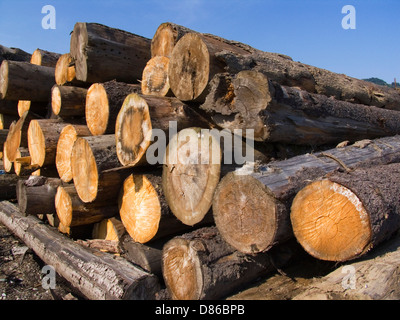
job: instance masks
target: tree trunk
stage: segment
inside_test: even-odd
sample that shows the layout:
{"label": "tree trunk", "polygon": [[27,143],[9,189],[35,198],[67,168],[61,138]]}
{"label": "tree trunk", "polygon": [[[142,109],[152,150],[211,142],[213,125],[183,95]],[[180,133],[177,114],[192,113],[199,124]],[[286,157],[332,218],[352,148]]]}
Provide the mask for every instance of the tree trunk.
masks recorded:
{"label": "tree trunk", "polygon": [[[115,129],[118,158],[123,166],[132,166],[145,163],[158,164],[162,163],[165,146],[170,137],[169,134],[173,127],[178,131],[190,127],[195,126],[203,128],[210,128],[211,124],[193,109],[175,98],[160,97],[131,94],[126,98],[118,115]],[[146,154],[152,142],[152,134],[158,135],[158,140],[154,147],[158,147],[158,156],[155,156],[154,151],[151,155],[152,159],[147,159]],[[159,133],[165,136],[159,136]]]}
{"label": "tree trunk", "polygon": [[167,148],[163,173],[163,188],[167,202],[175,216],[186,225],[192,226],[202,221],[211,208],[213,195],[220,179],[221,169],[221,149],[219,144],[211,134],[201,134],[201,128],[189,128],[178,132],[178,135],[171,140]]}
{"label": "tree trunk", "polygon": [[68,228],[86,225],[90,225],[115,216],[118,215],[118,208],[116,203],[114,204],[110,203],[106,205],[101,201],[88,204],[81,201],[75,189],[74,185],[66,185],[58,187],[55,197],[55,206],[58,218],[63,226]]}
{"label": "tree trunk", "polygon": [[81,118],[85,117],[85,109],[86,101],[87,89],[78,87],[70,86],[61,86],[55,85],[52,89],[51,101],[52,103],[52,109],[53,113],[63,119],[72,119],[76,117]]}
{"label": "tree trunk", "polygon": [[233,130],[253,129],[256,141],[266,141],[305,145],[318,145],[336,143],[346,140],[355,141],[366,138],[375,138],[398,134],[400,130],[398,123],[398,112],[333,99],[322,95],[312,94],[295,88],[283,86],[269,81],[262,73],[251,71],[243,71],[233,77],[226,74],[217,75],[211,83],[210,93],[201,108],[206,111],[217,125],[225,129]]}
{"label": "tree trunk", "polygon": [[75,63],[76,73],[76,78],[82,81],[92,83],[109,81],[114,79],[118,81],[130,83],[137,83],[141,78],[143,70],[151,54],[151,40],[128,32],[93,23],[77,23],[74,28],[71,38],[70,51],[71,56]]}
{"label": "tree trunk", "polygon": [[69,85],[80,87],[87,87],[88,83],[83,82],[76,79],[75,65],[71,57],[70,53],[68,53],[60,56],[55,67],[55,80],[56,84],[60,86]]}
{"label": "tree trunk", "polygon": [[196,230],[191,233],[172,239],[163,248],[163,275],[168,290],[174,300],[202,300],[221,299],[260,277],[264,276],[287,264],[295,255],[295,250],[288,246],[277,248],[272,252],[264,253],[252,256],[241,254],[224,241],[215,227]]}
{"label": "tree trunk", "polygon": [[62,181],[67,182],[67,183],[72,181],[73,177],[72,173],[71,160],[72,151],[76,140],[81,137],[91,136],[91,133],[86,125],[66,125],[62,130],[59,137],[57,144],[57,148],[55,162],[58,173]]}
{"label": "tree trunk", "polygon": [[400,203],[397,198],[400,191],[400,163],[362,168],[348,172],[335,172],[322,180],[313,182],[299,192],[293,201],[291,213],[291,220],[295,237],[307,252],[318,259],[332,261],[346,261],[359,257],[389,238],[400,229]]}
{"label": "tree trunk", "polygon": [[33,53],[30,62],[32,64],[43,66],[45,66],[55,68],[58,60],[60,58],[61,54],[55,53],[40,49],[36,49]]}
{"label": "tree trunk", "polygon": [[27,180],[19,180],[17,187],[17,193],[18,205],[21,212],[26,215],[53,214],[57,213],[56,212],[54,201],[57,189],[62,183],[60,179],[52,178],[42,177],[32,177]]}
{"label": "tree trunk", "polygon": [[144,95],[167,96],[174,96],[170,88],[168,75],[169,65],[169,58],[162,56],[155,56],[148,62],[143,72],[141,87],[142,92]]}
{"label": "tree trunk", "polygon": [[57,149],[58,140],[62,131],[68,124],[62,122],[58,120],[46,119],[41,120],[31,120],[28,131],[28,142],[29,150],[33,164],[39,165],[40,167],[51,166],[55,166],[56,153]]}
{"label": "tree trunk", "polygon": [[55,267],[55,271],[68,281],[85,296],[89,299],[101,300],[127,299],[125,300],[154,299],[159,287],[158,279],[154,276],[137,268],[124,260],[107,254],[98,252],[94,254],[89,250],[77,244],[51,229],[33,217],[22,218],[15,206],[3,201],[0,213],[0,221],[19,237],[47,264]]}
{"label": "tree trunk", "polygon": [[245,253],[256,253],[268,250],[278,243],[282,243],[293,237],[290,221],[290,207],[297,192],[306,186],[308,182],[324,176],[341,168],[345,169],[397,162],[400,162],[400,142],[399,137],[391,137],[366,142],[343,148],[338,148],[314,154],[307,154],[283,161],[274,162],[267,165],[259,165],[252,173],[242,174],[233,172],[228,174],[222,179],[215,192],[213,203],[213,211],[215,222],[225,240],[238,250]]}
{"label": "tree trunk", "polygon": [[28,53],[18,48],[10,48],[0,45],[0,64],[4,61],[2,60],[18,61],[29,62],[31,58],[31,54]]}
{"label": "tree trunk", "polygon": [[92,134],[94,135],[115,134],[115,121],[126,97],[131,93],[140,93],[140,86],[112,81],[110,81],[102,84],[98,83],[93,84],[89,89],[87,93],[86,106],[86,122]]}
{"label": "tree trunk", "polygon": [[181,232],[188,231],[189,227],[181,223],[171,212],[165,199],[162,186],[161,172],[159,173],[140,175],[130,175],[125,181],[121,193],[119,204],[120,212],[120,216],[125,228],[134,241],[140,243],[148,243],[149,241],[159,239],[166,236],[170,236]]}
{"label": "tree trunk", "polygon": [[152,39],[151,48],[151,54],[152,58],[159,56],[170,57],[175,46],[178,41],[187,33],[196,32],[180,25],[168,22],[160,25],[157,29]]}
{"label": "tree trunk", "polygon": [[54,74],[54,68],[34,65],[27,62],[3,61],[0,71],[0,99],[13,100],[25,100],[41,102],[45,102],[49,100],[51,95],[51,89],[55,83]]}

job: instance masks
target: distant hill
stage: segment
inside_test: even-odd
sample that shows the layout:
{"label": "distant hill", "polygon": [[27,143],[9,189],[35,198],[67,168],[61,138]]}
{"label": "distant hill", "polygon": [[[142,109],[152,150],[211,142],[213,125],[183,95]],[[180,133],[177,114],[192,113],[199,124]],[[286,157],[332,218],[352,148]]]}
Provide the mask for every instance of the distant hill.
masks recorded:
{"label": "distant hill", "polygon": [[[394,82],[391,84],[389,84],[383,80],[375,77],[373,77],[368,79],[364,79],[362,80],[367,81],[375,84],[384,86],[393,87],[395,86]],[[397,87],[400,87],[399,83],[397,83]]]}

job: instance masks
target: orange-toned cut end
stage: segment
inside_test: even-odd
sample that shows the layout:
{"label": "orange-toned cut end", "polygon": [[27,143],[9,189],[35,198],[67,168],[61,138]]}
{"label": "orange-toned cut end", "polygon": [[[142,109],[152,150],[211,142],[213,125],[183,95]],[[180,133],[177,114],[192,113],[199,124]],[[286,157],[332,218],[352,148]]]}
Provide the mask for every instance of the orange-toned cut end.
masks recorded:
{"label": "orange-toned cut end", "polygon": [[32,165],[43,166],[45,159],[46,150],[45,145],[45,138],[42,130],[37,120],[31,120],[28,130],[28,146]]}
{"label": "orange-toned cut end", "polygon": [[91,86],[88,90],[86,100],[86,122],[89,129],[92,135],[96,136],[105,134],[107,129],[109,118],[109,103],[106,91],[102,84],[96,83]]}
{"label": "orange-toned cut end", "polygon": [[175,45],[175,41],[176,37],[172,28],[169,23],[164,23],[160,25],[152,39],[151,50],[152,57],[161,56],[170,57],[171,54]]}
{"label": "orange-toned cut end", "polygon": [[297,239],[307,252],[318,259],[330,261],[346,261],[358,257],[368,249],[372,235],[369,216],[361,201],[351,190],[339,184],[327,180],[323,180],[312,183],[300,191],[294,199],[291,212],[291,219],[294,233]]}
{"label": "orange-toned cut end", "polygon": [[56,166],[58,173],[60,177],[64,182],[68,182],[72,181],[73,175],[72,177],[71,158],[72,152],[74,144],[77,138],[77,134],[75,129],[73,125],[68,125],[61,131],[57,146],[56,159]]}
{"label": "orange-toned cut end", "polygon": [[71,198],[62,186],[58,187],[55,199],[55,204],[57,215],[59,219],[61,224],[66,227],[70,227],[72,222],[72,202]]}
{"label": "orange-toned cut end", "polygon": [[143,72],[142,80],[141,85],[142,93],[146,95],[153,95],[162,97],[167,95],[170,89],[168,74],[169,62],[169,58],[161,56],[158,56],[151,59],[147,64]]}

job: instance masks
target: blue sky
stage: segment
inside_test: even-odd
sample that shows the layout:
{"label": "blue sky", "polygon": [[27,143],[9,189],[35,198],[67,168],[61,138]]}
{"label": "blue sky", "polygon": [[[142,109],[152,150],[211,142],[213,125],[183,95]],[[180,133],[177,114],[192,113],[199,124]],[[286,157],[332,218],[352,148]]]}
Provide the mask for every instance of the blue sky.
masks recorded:
{"label": "blue sky", "polygon": [[[17,47],[31,53],[37,48],[62,53],[69,52],[70,33],[76,22],[96,22],[151,38],[160,24],[169,21],[180,24],[200,32],[211,33],[228,39],[240,41],[262,50],[272,52],[277,52],[291,56],[294,60],[358,78],[377,77],[391,83],[395,77],[400,81],[400,18],[400,0],[219,0],[68,0],[0,0],[0,44],[10,47]],[[353,5],[356,10],[356,30],[346,30],[342,28],[342,8],[346,5]],[[56,30],[42,29],[42,20],[45,15],[41,12],[44,5],[53,5],[56,10]]]}

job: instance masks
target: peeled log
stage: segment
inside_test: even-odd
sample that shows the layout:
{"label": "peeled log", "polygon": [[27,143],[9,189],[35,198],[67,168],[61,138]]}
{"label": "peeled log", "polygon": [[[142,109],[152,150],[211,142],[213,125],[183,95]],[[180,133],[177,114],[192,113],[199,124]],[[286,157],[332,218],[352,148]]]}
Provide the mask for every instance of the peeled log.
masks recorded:
{"label": "peeled log", "polygon": [[55,206],[58,218],[63,226],[68,228],[93,224],[118,215],[118,208],[116,203],[114,204],[110,203],[106,206],[101,202],[94,202],[89,204],[82,202],[77,193],[74,185],[65,185],[58,187],[55,197]]}
{"label": "peeled log", "polygon": [[293,199],[299,191],[309,183],[341,168],[348,170],[359,167],[400,162],[400,138],[397,136],[369,141],[343,148],[338,148],[319,153],[302,155],[283,161],[274,162],[267,165],[256,166],[254,172],[245,174],[229,173],[222,179],[215,192],[213,203],[213,213],[215,222],[224,239],[239,251],[250,254],[262,252],[268,250],[275,245],[293,238],[293,234],[290,222],[290,209]]}
{"label": "peeled log", "polygon": [[315,181],[307,186],[298,193],[293,201],[291,212],[291,220],[295,237],[308,253],[321,260],[336,261],[342,262],[360,257],[370,250],[389,238],[400,229],[400,203],[398,196],[400,189],[400,163],[358,169],[344,173],[336,172],[319,181]]}
{"label": "peeled log", "polygon": [[106,82],[114,79],[121,82],[133,83],[137,83],[141,78],[143,70],[147,62],[151,57],[151,40],[125,31],[94,23],[76,23],[73,32],[71,36],[70,51],[71,56],[75,63],[76,77],[78,80],[91,83]]}
{"label": "peeled log", "polygon": [[198,230],[172,239],[163,248],[163,275],[168,290],[174,300],[202,300],[221,299],[260,277],[264,276],[287,264],[296,254],[295,250],[289,247],[276,248],[273,252],[264,253],[252,256],[241,254],[225,242],[215,227]]}
{"label": "peeled log", "polygon": [[72,172],[71,161],[72,151],[76,140],[81,137],[92,136],[87,126],[83,125],[68,125],[63,128],[61,132],[58,140],[57,145],[56,157],[55,162],[58,173],[62,181],[67,182],[71,182],[73,178]]}
{"label": "peeled log", "polygon": [[173,95],[170,89],[168,74],[169,66],[169,58],[162,56],[156,56],[151,59],[147,64],[143,72],[141,84],[141,90],[144,95],[169,96]]}
{"label": "peeled log", "polygon": [[63,119],[67,119],[77,117],[83,118],[85,116],[85,112],[87,89],[78,87],[70,86],[61,86],[55,85],[52,89],[51,101],[52,105],[52,109],[53,113]]}
{"label": "peeled log", "polygon": [[87,126],[93,135],[115,134],[115,121],[126,97],[130,94],[140,92],[140,86],[131,84],[122,83],[114,81],[110,81],[105,83],[95,83],[87,90],[86,105],[86,109],[85,113]]}
{"label": "peeled log", "polygon": [[30,62],[32,64],[50,67],[55,68],[58,60],[60,58],[61,54],[55,53],[40,49],[36,49],[33,53]]}
{"label": "peeled log", "polygon": [[54,76],[54,68],[34,65],[28,62],[4,61],[2,64],[0,70],[0,99],[13,100],[25,100],[41,102],[45,102],[49,100],[51,95],[51,89],[55,83]]}
{"label": "peeled log", "polygon": [[[134,94],[130,94],[124,101],[117,118],[115,131],[116,139],[117,154],[121,164],[124,166],[134,166],[138,164],[148,163],[155,164],[155,162],[161,163],[163,158],[162,152],[169,138],[170,132],[175,125],[175,130],[174,135],[178,131],[189,127],[196,126],[204,128],[210,128],[211,124],[193,109],[175,98],[149,96]],[[147,159],[147,152],[154,139],[153,133],[157,135],[158,157],[155,156],[154,151],[151,155],[155,159]],[[161,133],[165,135],[166,140],[164,141],[156,129],[162,131]]]}
{"label": "peeled log", "polygon": [[62,131],[68,124],[61,122],[58,120],[46,119],[41,120],[31,120],[28,130],[28,145],[31,158],[33,165],[39,165],[40,167],[49,166],[55,166],[56,155],[58,140]]}
{"label": "peeled log", "polygon": [[254,129],[255,140],[262,141],[279,142],[298,145],[319,145],[337,143],[346,140],[355,141],[368,138],[372,139],[400,133],[399,118],[399,113],[396,111],[346,102],[327,97],[323,95],[313,94],[295,88],[283,86],[270,81],[260,73],[252,71],[242,71],[233,78],[227,75],[218,75],[212,82],[212,91],[202,108],[208,112],[217,125],[230,130],[239,129]]}

